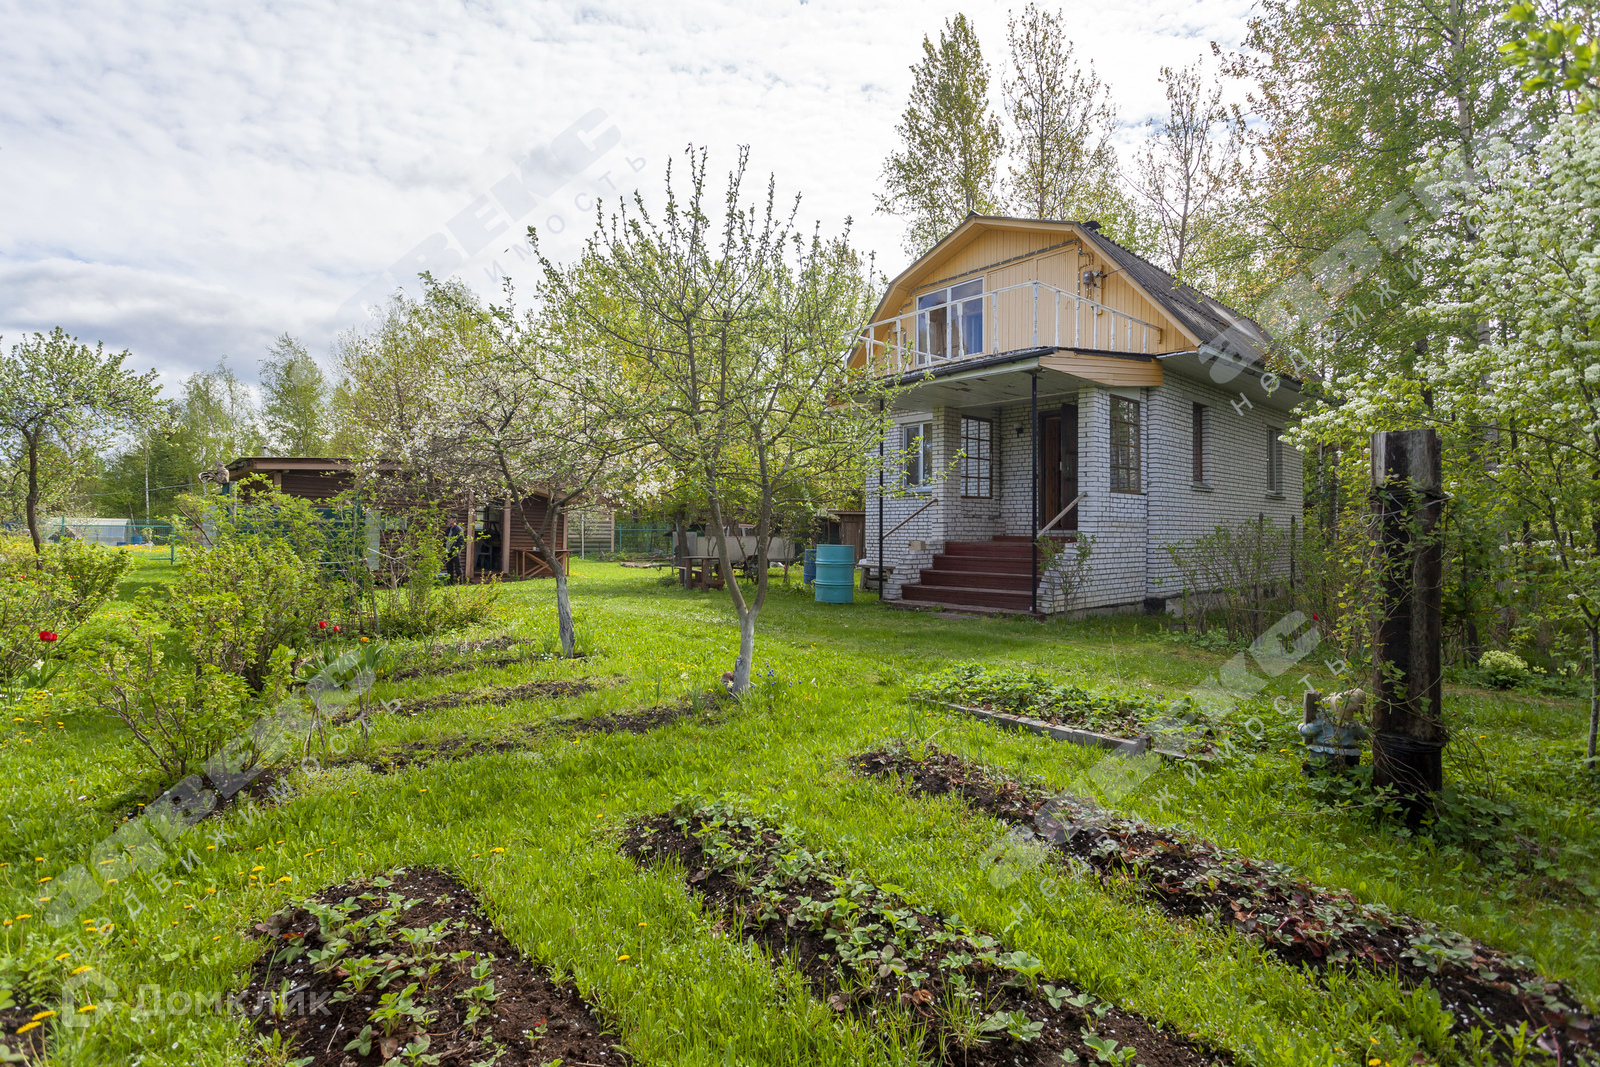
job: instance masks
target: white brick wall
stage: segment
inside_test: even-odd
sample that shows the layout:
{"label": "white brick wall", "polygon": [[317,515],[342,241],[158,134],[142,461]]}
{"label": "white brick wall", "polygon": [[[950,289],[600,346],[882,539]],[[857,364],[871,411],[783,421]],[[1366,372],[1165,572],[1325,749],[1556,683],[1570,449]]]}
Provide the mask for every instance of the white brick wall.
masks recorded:
{"label": "white brick wall", "polygon": [[[1302,512],[1302,466],[1298,453],[1284,443],[1281,498],[1268,497],[1266,480],[1267,426],[1283,427],[1283,417],[1254,408],[1233,409],[1237,393],[1169,373],[1162,387],[1115,390],[1087,385],[1075,396],[1051,396],[1040,402],[1041,413],[1076,400],[1078,407],[1079,491],[1088,494],[1078,508],[1080,533],[1094,537],[1089,579],[1071,607],[1075,610],[1141,606],[1149,598],[1176,597],[1181,591],[1165,545],[1208,533],[1220,522],[1252,520],[1263,514],[1283,527]],[[897,422],[934,422],[932,493],[940,502],[891,535],[884,546],[884,561],[896,569],[886,594],[896,600],[903,584],[914,582],[947,540],[983,540],[1002,534],[1027,536],[1032,530],[1030,407],[1026,402],[1002,408],[945,408],[896,414]],[[1113,394],[1140,400],[1143,468],[1140,493],[1111,492],[1109,463],[1110,399]],[[959,465],[952,460],[959,447],[962,412],[995,420],[993,498],[962,499]],[[1191,477],[1191,404],[1207,404],[1205,459],[1207,488],[1196,488]],[[877,467],[872,456],[867,475],[867,559],[878,561]],[[929,500],[926,491],[894,497],[892,489],[884,503],[884,526],[892,529]],[[1047,574],[1041,584],[1041,610],[1062,610],[1058,589]],[[893,463],[885,482],[897,485],[901,468]],[[910,541],[926,542],[924,551],[911,552]]]}

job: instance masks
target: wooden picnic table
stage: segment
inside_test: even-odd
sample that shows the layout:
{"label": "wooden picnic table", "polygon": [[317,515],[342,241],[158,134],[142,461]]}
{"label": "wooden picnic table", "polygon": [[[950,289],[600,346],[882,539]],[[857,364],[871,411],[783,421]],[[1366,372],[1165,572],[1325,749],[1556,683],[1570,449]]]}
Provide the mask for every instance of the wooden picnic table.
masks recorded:
{"label": "wooden picnic table", "polygon": [[720,574],[720,557],[714,555],[690,555],[683,557],[683,563],[677,565],[677,569],[682,573],[682,581],[686,588],[706,590],[724,588],[723,578]]}

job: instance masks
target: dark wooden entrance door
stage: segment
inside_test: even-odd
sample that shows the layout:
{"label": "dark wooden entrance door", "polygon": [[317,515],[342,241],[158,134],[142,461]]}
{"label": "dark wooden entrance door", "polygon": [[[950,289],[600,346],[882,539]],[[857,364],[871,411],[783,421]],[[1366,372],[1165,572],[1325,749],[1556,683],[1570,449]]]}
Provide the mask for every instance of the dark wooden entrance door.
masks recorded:
{"label": "dark wooden entrance door", "polygon": [[[1059,411],[1041,415],[1039,428],[1040,470],[1040,513],[1036,520],[1036,528],[1041,528],[1055,517],[1063,507],[1078,495],[1077,454],[1078,442],[1077,409],[1075,405],[1063,405]],[[1053,527],[1052,531],[1075,531],[1078,527],[1077,512],[1075,508]]]}

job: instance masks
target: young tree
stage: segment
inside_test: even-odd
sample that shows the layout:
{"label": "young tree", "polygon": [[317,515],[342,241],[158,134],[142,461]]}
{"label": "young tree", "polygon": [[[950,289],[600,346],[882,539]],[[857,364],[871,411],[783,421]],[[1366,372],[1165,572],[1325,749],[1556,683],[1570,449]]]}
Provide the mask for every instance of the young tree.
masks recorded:
{"label": "young tree", "polygon": [[[590,394],[592,381],[605,370],[594,365],[595,351],[567,345],[572,333],[558,328],[563,314],[550,308],[517,317],[513,291],[507,282],[507,305],[491,309],[500,332],[491,346],[458,348],[449,367],[445,436],[441,452],[453,483],[504,497],[515,508],[541,559],[552,573],[556,590],[558,628],[564,657],[576,655],[576,638],[567,578],[558,553],[564,546],[556,541],[562,518],[573,504],[607,489],[621,458],[639,446],[626,427]],[[539,498],[543,500],[542,518],[536,523],[530,517]]]}
{"label": "young tree", "polygon": [[905,247],[913,255],[920,255],[972,212],[987,214],[997,212],[996,173],[1005,146],[1000,124],[991,109],[988,96],[989,73],[975,31],[964,15],[958,14],[944,25],[937,47],[924,36],[922,61],[912,69],[914,79],[910,99],[896,131],[904,147],[887,158],[883,168],[884,192],[877,197],[877,211],[908,219]]}
{"label": "young tree", "polygon": [[261,413],[271,447],[281,455],[318,456],[326,448],[327,384],[323,372],[301,343],[287,333],[276,340],[260,366],[262,401]]}
{"label": "young tree", "polygon": [[[729,176],[720,219],[706,193],[706,152],[689,152],[688,189],[682,198],[668,170],[666,204],[657,216],[645,208],[641,197],[598,227],[577,264],[562,269],[542,256],[543,294],[570,351],[591,351],[584,397],[667,460],[676,474],[705,500],[711,534],[739,623],[740,644],[730,686],[737,695],[749,688],[757,622],[768,591],[768,553],[775,513],[819,476],[861,465],[878,424],[852,396],[867,385],[852,378],[841,355],[871,308],[870,271],[844,237],[806,239],[793,225],[799,201],[784,215],[770,180],[763,207],[742,202],[747,151]],[[748,594],[735,578],[726,527],[742,519],[755,524],[755,586]]]}
{"label": "young tree", "polygon": [[1221,103],[1221,85],[1204,86],[1199,63],[1177,70],[1164,66],[1160,73],[1169,109],[1165,121],[1150,120],[1151,137],[1138,155],[1134,187],[1154,221],[1159,259],[1180,280],[1204,265],[1205,244],[1224,226],[1228,201],[1239,193],[1243,175],[1241,160],[1245,123],[1237,108],[1230,110]]}
{"label": "young tree", "polygon": [[1126,234],[1134,212],[1119,183],[1118,158],[1110,139],[1117,127],[1117,111],[1107,88],[1090,65],[1086,72],[1076,64],[1062,14],[1042,10],[1030,2],[1020,17],[1012,16],[1007,25],[1012,74],[1002,83],[1005,105],[1013,130],[1010,145],[1012,153],[1008,185],[1010,211],[1021,216],[1054,219],[1096,219],[1115,234]]}
{"label": "young tree", "polygon": [[0,429],[26,464],[25,518],[37,553],[43,549],[37,513],[42,491],[40,483],[40,456],[53,446],[70,455],[94,449],[116,429],[131,427],[156,415],[158,387],[154,370],[140,375],[122,366],[131,353],[107,354],[101,344],[90,347],[56,327],[48,337],[38,333],[11,348],[10,356],[0,356]]}

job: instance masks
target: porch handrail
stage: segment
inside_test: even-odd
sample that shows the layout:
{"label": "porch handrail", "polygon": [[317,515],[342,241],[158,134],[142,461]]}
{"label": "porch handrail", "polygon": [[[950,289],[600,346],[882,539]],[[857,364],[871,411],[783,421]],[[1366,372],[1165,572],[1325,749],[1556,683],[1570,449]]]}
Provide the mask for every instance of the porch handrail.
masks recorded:
{"label": "porch handrail", "polygon": [[1041,537],[1048,532],[1071,511],[1086,497],[1088,493],[1081,493],[1069,503],[1044,527],[1037,532],[1035,537]]}
{"label": "porch handrail", "polygon": [[928,501],[904,520],[882,535],[885,539],[890,536],[915,518],[930,507],[939,502],[937,497],[931,497]]}
{"label": "porch handrail", "polygon": [[[1159,346],[1163,335],[1162,327],[1088,297],[1041,282],[1029,281],[985,291],[981,297],[985,310],[985,336],[977,351],[951,356],[919,350],[916,346],[917,316],[928,312],[957,307],[973,298],[947,302],[927,308],[913,307],[898,315],[866,324],[857,335],[869,364],[875,351],[898,357],[892,361],[899,366],[916,357],[923,358],[912,367],[952,363],[1000,352],[1000,295],[1024,289],[1031,291],[1031,324],[1025,320],[1019,322],[1019,332],[1031,336],[1031,345],[1038,348],[1052,310],[1054,314],[1053,345],[1150,354],[1152,341]],[[1072,300],[1070,337],[1063,337],[1063,300]],[[1039,301],[1041,291],[1046,297],[1046,323],[1041,323]],[[1083,322],[1085,307],[1091,312],[1088,323]],[[1109,323],[1102,329],[1101,316],[1109,317]]]}

